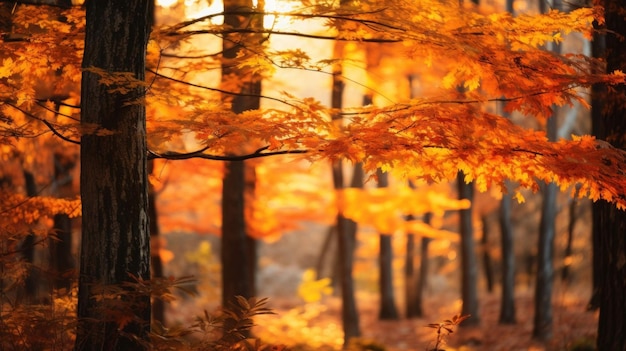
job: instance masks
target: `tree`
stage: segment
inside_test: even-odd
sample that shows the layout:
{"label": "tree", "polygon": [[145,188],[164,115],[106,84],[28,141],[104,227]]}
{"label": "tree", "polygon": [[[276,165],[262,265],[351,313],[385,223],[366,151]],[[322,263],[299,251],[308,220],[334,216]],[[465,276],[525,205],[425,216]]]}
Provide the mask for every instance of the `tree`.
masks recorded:
{"label": "tree", "polygon": [[[501,237],[502,275],[501,305],[499,319],[499,324],[515,324],[515,301],[514,297],[515,281],[515,260],[513,227],[511,221],[511,217],[512,195],[507,192],[502,194],[499,213],[499,221]],[[506,0],[506,11],[513,15],[514,13],[514,0]],[[511,116],[507,113],[503,113],[503,116],[508,118]],[[497,106],[502,107],[502,102]]]}
{"label": "tree", "polygon": [[[396,320],[399,318],[394,296],[393,277],[392,273],[393,271],[393,258],[392,237],[391,233],[385,233],[381,232],[379,235],[379,278],[380,302],[379,319],[384,320]],[[389,183],[388,179],[388,175],[380,171],[377,172],[378,182],[378,187],[381,188],[387,187]]]}
{"label": "tree", "polygon": [[[222,245],[221,250],[222,272],[222,302],[225,307],[231,302],[234,297],[239,295],[249,298],[255,295],[256,243],[248,234],[245,217],[246,205],[246,163],[242,161],[231,161],[226,163],[224,172],[222,196]],[[250,50],[260,44],[251,42],[259,37],[234,33],[223,37],[222,85],[240,86],[237,90],[224,98],[232,105],[232,112],[238,114],[251,110],[257,110],[260,104],[261,82],[259,77],[236,67],[240,55],[246,55],[246,50]],[[257,28],[260,24],[258,18],[251,13],[246,16],[245,12],[253,12],[252,1],[240,0],[233,0],[224,2],[224,24],[232,29]],[[233,83],[234,79],[241,80],[240,84]]]}
{"label": "tree", "polygon": [[[150,278],[150,234],[148,224],[148,199],[146,125],[144,98],[145,54],[151,26],[149,20],[150,0],[133,1],[86,1],[85,48],[82,65],[84,70],[81,87],[82,125],[96,125],[107,132],[105,136],[94,133],[84,134],[81,138],[81,192],[83,217],[78,302],[78,328],[75,350],[125,350],[141,348],[141,340],[147,337],[150,320],[150,297],[133,291],[133,285]],[[106,289],[112,286],[122,287],[125,292],[122,296],[123,305],[111,306],[117,299],[110,300],[98,298],[109,296]]]}
{"label": "tree", "polygon": [[[598,326],[597,349],[602,350],[626,350],[626,266],[623,259],[626,254],[626,238],[623,234],[626,229],[626,212],[602,200],[593,208],[597,210],[598,226],[600,235],[598,239],[599,248],[599,302],[600,312]],[[626,68],[626,50],[622,42],[626,36],[625,5],[622,1],[604,0],[606,32],[606,71],[610,73],[617,70],[622,71]],[[604,138],[614,147],[621,149],[626,147],[623,136],[626,132],[626,124],[623,117],[626,110],[626,103],[625,98],[626,86],[608,87],[605,105],[604,115],[597,127],[594,125],[597,137]]]}
{"label": "tree", "polygon": [[[478,265],[475,250],[472,219],[472,212],[471,207],[468,209],[463,209],[459,210],[460,222],[459,226],[461,239],[460,241],[461,259],[461,281],[462,309],[461,314],[470,316],[464,324],[466,326],[474,325],[478,324],[480,320],[478,310],[479,309],[477,291]],[[458,180],[458,195],[460,200],[472,201],[474,189],[472,184],[466,182],[464,174],[459,171]]]}
{"label": "tree", "polygon": [[[554,276],[553,260],[554,256],[555,223],[557,214],[557,206],[556,202],[557,186],[554,182],[550,182],[542,187],[543,195],[537,252],[538,256],[537,265],[537,274],[535,288],[535,310],[533,332],[533,337],[542,340],[548,340],[552,338],[552,292]],[[557,140],[558,127],[556,117],[559,109],[555,106],[546,124],[546,132],[549,140],[553,142]],[[540,12],[546,12],[546,2],[540,1]],[[552,5],[556,9],[561,9],[561,5],[559,0],[555,0]],[[560,53],[560,46],[554,45],[550,50],[556,53]]]}

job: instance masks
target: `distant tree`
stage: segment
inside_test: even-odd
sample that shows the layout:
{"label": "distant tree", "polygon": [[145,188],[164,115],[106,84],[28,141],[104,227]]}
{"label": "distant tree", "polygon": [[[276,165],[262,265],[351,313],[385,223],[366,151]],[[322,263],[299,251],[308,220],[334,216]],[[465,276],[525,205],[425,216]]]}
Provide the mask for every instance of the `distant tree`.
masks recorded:
{"label": "distant tree", "polygon": [[[397,320],[399,317],[395,301],[395,297],[393,283],[393,255],[392,238],[391,233],[379,233],[379,286],[380,300],[379,319],[384,320]],[[384,173],[379,170],[377,174],[379,188],[389,187],[388,174]]]}
{"label": "distant tree", "polygon": [[[552,298],[554,275],[554,243],[556,232],[555,224],[557,213],[557,208],[556,197],[558,189],[557,184],[552,181],[542,186],[543,203],[542,201],[537,254],[537,272],[535,288],[535,309],[533,331],[533,337],[542,340],[548,340],[552,338]],[[558,108],[554,105],[552,114],[548,119],[546,123],[546,132],[549,140],[555,142],[557,138],[558,129],[557,120]],[[543,14],[548,10],[547,5],[544,1],[540,1],[540,10]],[[554,0],[551,7],[561,10],[561,5],[560,0]],[[557,54],[560,52],[560,46],[554,45],[550,50]]]}
{"label": "distant tree", "polygon": [[[511,220],[512,195],[508,191],[502,195],[499,212],[499,221],[501,237],[500,240],[501,245],[502,267],[501,269],[502,275],[501,305],[499,319],[499,324],[514,324],[516,319],[514,294],[515,286],[515,260],[513,227]],[[506,0],[506,11],[514,16],[514,0]],[[502,109],[503,116],[509,118],[510,114],[506,112]],[[503,108],[504,104],[500,103],[498,107]]]}
{"label": "distant tree", "polygon": [[[461,262],[461,285],[462,307],[461,314],[470,316],[464,323],[465,326],[475,325],[480,322],[477,290],[478,268],[478,263],[476,257],[472,216],[472,208],[459,210],[459,219]],[[459,199],[472,201],[473,197],[474,188],[472,184],[466,182],[464,173],[459,171],[457,181]]]}
{"label": "distant tree", "polygon": [[[150,236],[148,224],[148,197],[146,123],[145,107],[143,101],[146,89],[144,84],[146,48],[150,31],[149,13],[150,1],[103,0],[86,2],[86,26],[81,95],[82,116],[81,121],[84,125],[96,125],[110,132],[106,135],[84,134],[81,139],[81,193],[83,214],[78,301],[78,327],[75,350],[122,350],[141,349],[140,341],[146,338],[150,325],[150,296],[132,291],[132,282],[150,279]],[[127,292],[121,299],[128,304],[126,309],[112,308],[107,303],[115,302],[97,298],[111,285],[123,285]],[[121,81],[129,84],[121,91],[106,85],[102,81]]]}
{"label": "distant tree", "polygon": [[[221,251],[222,273],[222,302],[225,307],[238,295],[249,298],[255,295],[256,245],[255,240],[249,236],[245,218],[246,200],[246,161],[230,161],[225,164],[222,193],[222,240]],[[257,47],[260,43],[253,43],[253,39],[259,41],[258,35],[247,35],[236,33],[225,34],[223,39],[222,84],[229,93],[224,95],[224,101],[229,102],[233,113],[238,114],[259,108],[261,92],[261,79],[249,71],[238,68],[237,61],[240,57],[249,54],[247,47]],[[256,28],[262,24],[257,16],[253,15],[254,8],[252,2],[247,0],[226,0],[224,4],[224,24],[233,29]]]}

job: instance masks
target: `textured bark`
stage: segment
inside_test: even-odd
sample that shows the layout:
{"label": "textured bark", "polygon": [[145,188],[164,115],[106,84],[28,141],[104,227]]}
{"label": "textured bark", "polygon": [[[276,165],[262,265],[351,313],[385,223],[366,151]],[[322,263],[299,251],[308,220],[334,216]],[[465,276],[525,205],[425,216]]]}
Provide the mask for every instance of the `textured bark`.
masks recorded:
{"label": "textured bark", "polygon": [[[460,222],[460,234],[461,238],[460,242],[461,256],[461,279],[462,315],[471,315],[468,319],[461,324],[461,326],[470,326],[479,324],[477,284],[478,273],[473,230],[472,211],[472,208],[459,210]],[[464,180],[464,174],[459,171],[457,179],[458,191],[459,199],[466,199],[473,202],[473,183],[466,183]]]}
{"label": "textured bark", "polygon": [[[82,234],[78,304],[78,328],[75,350],[137,350],[142,348],[134,338],[146,339],[150,320],[150,297],[135,295],[130,287],[123,298],[130,309],[123,314],[133,319],[120,330],[115,320],[107,320],[107,309],[101,300],[95,299],[101,287],[150,277],[150,241],[148,225],[148,196],[145,111],[143,103],[144,88],[138,85],[126,94],[110,92],[110,88],[99,83],[99,74],[84,70],[81,91],[82,123],[94,124],[113,133],[109,135],[83,135],[81,139],[81,160]],[[130,72],[139,82],[144,80],[146,46],[150,29],[148,18],[149,0],[99,0],[86,2],[86,32],[83,68],[97,68],[109,73]]]}
{"label": "textured bark", "polygon": [[[613,205],[602,201],[596,206],[599,232],[598,244],[599,256],[599,305],[600,309],[598,329],[597,350],[618,351],[626,350],[626,235],[626,212],[618,209]],[[616,70],[626,70],[626,47],[622,39],[626,36],[626,4],[620,0],[605,0],[606,37],[607,73]],[[626,88],[623,84],[608,91],[605,101],[607,109],[597,129],[600,138],[604,139],[617,148],[626,149],[626,143],[624,139],[626,132]]]}
{"label": "textured bark", "polygon": [[[399,318],[398,312],[395,301],[393,283],[393,269],[392,264],[393,258],[392,241],[392,237],[390,234],[382,233],[379,236],[379,279],[380,301],[379,319],[384,320],[395,320]],[[378,187],[388,187],[388,174],[379,170],[377,171],[378,183]]]}
{"label": "textured bark", "polygon": [[[245,161],[234,161],[225,163],[225,171],[223,179],[222,202],[222,240],[221,251],[222,273],[222,305],[227,305],[232,302],[235,296],[252,297],[255,293],[256,249],[256,241],[248,236],[245,219],[246,165]],[[225,83],[232,79],[236,79],[242,82],[237,93],[230,101],[233,112],[238,113],[259,108],[260,102],[261,80],[238,68],[235,62],[239,54],[243,52],[246,41],[257,40],[253,37],[236,34],[229,34],[224,37],[223,48],[222,79]],[[224,24],[232,28],[241,28],[255,24],[251,23],[253,16],[238,15],[224,15]],[[240,12],[253,9],[252,0],[227,0],[224,4],[224,12]],[[224,100],[229,100],[230,96],[224,96]]]}

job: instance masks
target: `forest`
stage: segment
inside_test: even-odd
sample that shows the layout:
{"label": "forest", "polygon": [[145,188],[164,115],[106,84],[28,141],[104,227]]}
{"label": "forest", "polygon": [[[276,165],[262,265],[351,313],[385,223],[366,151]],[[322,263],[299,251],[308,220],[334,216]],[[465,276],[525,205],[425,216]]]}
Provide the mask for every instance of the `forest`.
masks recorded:
{"label": "forest", "polygon": [[603,350],[626,351],[626,163],[626,4],[619,0],[5,0],[0,3],[0,350],[392,350]]}

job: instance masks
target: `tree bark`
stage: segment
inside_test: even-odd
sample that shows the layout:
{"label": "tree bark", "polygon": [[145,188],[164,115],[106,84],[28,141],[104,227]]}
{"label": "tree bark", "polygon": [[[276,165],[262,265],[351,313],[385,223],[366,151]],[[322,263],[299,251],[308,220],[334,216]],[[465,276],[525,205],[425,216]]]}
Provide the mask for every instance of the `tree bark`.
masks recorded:
{"label": "tree bark", "polygon": [[[130,73],[137,81],[129,93],[112,92],[110,87],[101,84],[99,74],[88,70],[83,71],[81,93],[82,123],[99,126],[113,133],[106,135],[85,134],[81,139],[81,160],[82,232],[78,302],[78,326],[75,350],[132,350],[143,349],[138,341],[147,338],[150,320],[150,297],[135,293],[127,286],[123,299],[128,309],[111,311],[103,300],[95,299],[103,287],[150,278],[150,241],[148,225],[148,197],[145,107],[143,103],[145,89],[140,83],[144,81],[146,48],[150,30],[148,0],[100,0],[86,2],[86,31],[83,69],[98,68],[107,74]],[[109,312],[122,313],[128,323],[120,326],[120,316],[112,319]]]}
{"label": "tree bark", "polygon": [[[232,161],[225,164],[222,195],[222,240],[221,251],[222,273],[222,305],[227,306],[235,296],[252,297],[255,293],[256,251],[256,241],[248,236],[245,217],[246,165],[245,161]],[[229,80],[236,79],[242,82],[231,101],[231,110],[235,113],[258,109],[260,105],[261,82],[259,78],[237,67],[236,63],[239,54],[245,50],[246,41],[258,39],[248,35],[235,34],[224,35],[223,46],[222,81],[228,85]],[[240,12],[236,15],[232,14],[224,16],[224,24],[232,28],[243,28],[254,24],[252,15],[242,15],[241,12],[253,10],[252,0],[229,0],[224,2],[224,11],[233,13]],[[228,100],[231,96],[224,96],[224,100]]]}
{"label": "tree bark", "polygon": [[489,239],[489,232],[490,230],[488,220],[486,216],[481,217],[482,227],[481,248],[483,260],[483,268],[485,276],[487,292],[491,293],[493,290],[494,281],[493,272],[492,259],[490,254]]}
{"label": "tree bark", "polygon": [[[540,223],[538,243],[537,262],[537,271],[535,289],[535,309],[533,331],[533,338],[544,341],[551,339],[553,335],[552,326],[552,298],[554,274],[553,260],[554,256],[555,224],[557,213],[557,208],[556,197],[558,190],[556,183],[552,182],[543,186],[543,198]],[[558,132],[557,117],[559,108],[553,105],[553,113],[548,119],[546,127],[547,136],[550,141],[556,141]],[[554,0],[551,7],[561,10],[560,0]],[[545,1],[540,3],[540,12],[545,13],[547,10]],[[552,46],[551,51],[557,54],[560,52],[560,47],[556,44]]]}
{"label": "tree bark", "polygon": [[[66,289],[68,292],[72,283],[72,275],[69,274],[75,267],[74,259],[72,255],[72,221],[67,214],[58,214],[53,217],[54,225],[53,227],[55,238],[49,240],[49,247],[51,267],[55,274],[53,287],[57,289]],[[72,179],[71,172],[75,165],[75,161],[68,157],[54,153],[54,159],[56,192],[58,197],[69,197],[72,193]]]}
{"label": "tree bark", "polygon": [[[397,320],[399,317],[397,308],[395,302],[393,283],[393,268],[392,263],[393,259],[392,236],[386,233],[379,233],[379,278],[380,302],[379,319],[384,320]],[[384,173],[379,169],[377,171],[378,183],[378,187],[388,187],[388,174]]]}
{"label": "tree bark", "polygon": [[[472,208],[459,210],[460,222],[460,233],[461,239],[460,243],[461,255],[461,284],[462,306],[462,315],[471,315],[468,319],[461,324],[461,326],[470,326],[479,324],[477,285],[477,262],[473,232],[472,213]],[[473,183],[465,183],[463,172],[459,171],[457,179],[458,191],[459,199],[466,199],[473,202]]]}
{"label": "tree bark", "polygon": [[[600,309],[598,327],[597,350],[620,351],[626,350],[626,266],[625,262],[626,252],[626,212],[618,209],[613,205],[603,201],[599,201],[597,207],[598,230],[600,234],[598,240],[600,256],[599,261],[599,303]],[[626,71],[626,48],[622,39],[626,36],[626,20],[623,15],[626,11],[626,4],[620,0],[605,0],[606,39],[606,69],[608,73],[618,70]],[[605,100],[606,113],[600,120],[600,125],[593,129],[598,132],[597,136],[609,142],[615,147],[622,149],[626,149],[624,138],[626,134],[626,98],[626,87],[622,84],[609,89]]]}
{"label": "tree bark", "polygon": [[[158,278],[163,277],[163,263],[160,254],[161,243],[160,230],[158,223],[158,211],[156,207],[157,194],[153,186],[149,183],[148,205],[149,225],[151,248],[151,266],[152,278]],[[159,299],[154,299],[152,302],[152,320],[164,324],[165,322],[165,305],[163,300]],[[152,174],[154,170],[154,161],[148,161],[148,174]]]}
{"label": "tree bark", "polygon": [[511,206],[512,196],[504,193],[501,201],[500,212],[501,244],[502,260],[502,288],[501,305],[499,319],[499,324],[516,324],[516,319],[514,294],[515,284],[515,255],[513,247],[514,243],[513,227],[511,223]]}

